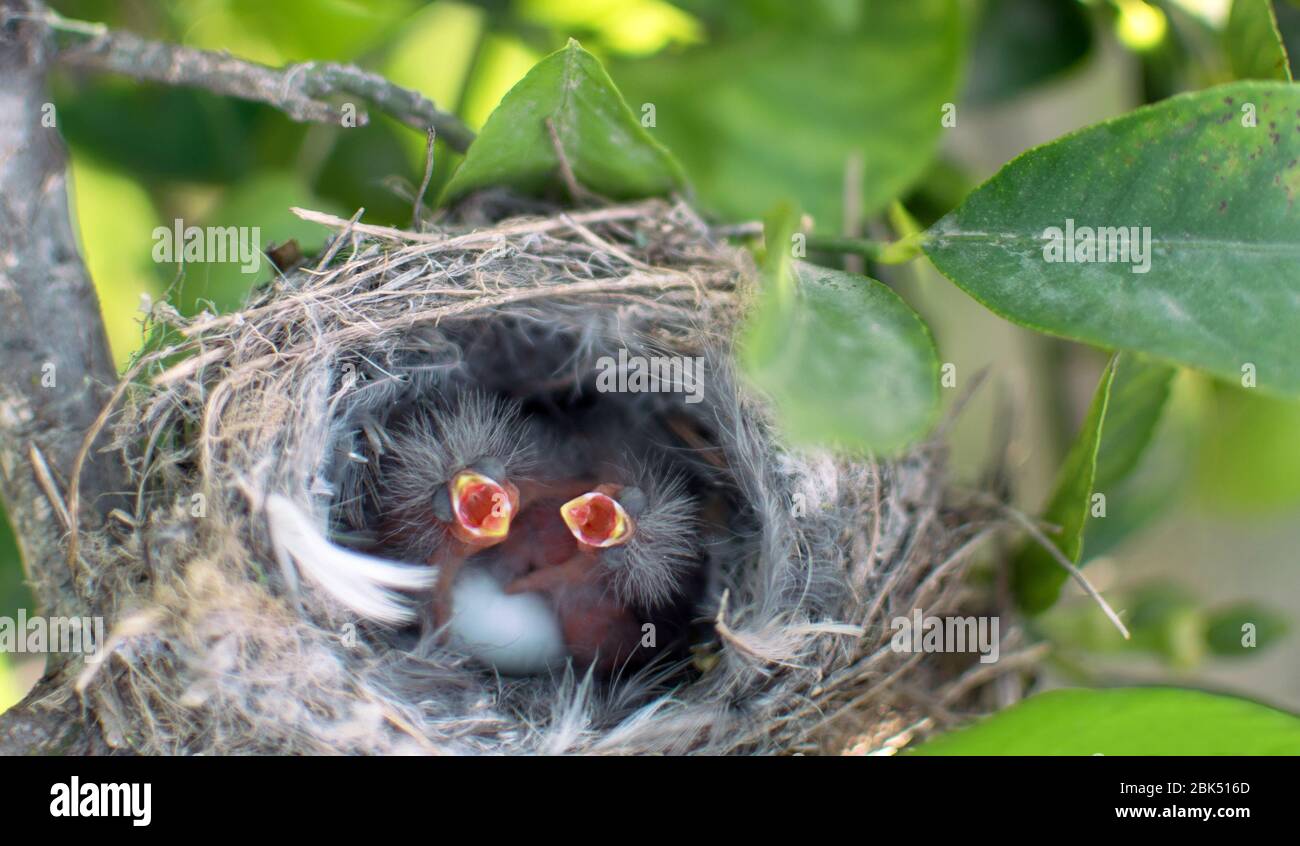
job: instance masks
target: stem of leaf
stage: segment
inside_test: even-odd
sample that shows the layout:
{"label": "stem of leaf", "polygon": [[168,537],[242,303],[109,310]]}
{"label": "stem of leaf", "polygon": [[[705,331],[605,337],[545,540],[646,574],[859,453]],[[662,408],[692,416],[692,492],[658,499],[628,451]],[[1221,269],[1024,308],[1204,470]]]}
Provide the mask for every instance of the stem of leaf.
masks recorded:
{"label": "stem of leaf", "polygon": [[809,235],[807,241],[808,249],[812,251],[855,255],[859,255],[871,261],[886,264],[900,264],[908,262],[920,254],[923,238],[919,234],[890,242],[877,241],[866,239]]}

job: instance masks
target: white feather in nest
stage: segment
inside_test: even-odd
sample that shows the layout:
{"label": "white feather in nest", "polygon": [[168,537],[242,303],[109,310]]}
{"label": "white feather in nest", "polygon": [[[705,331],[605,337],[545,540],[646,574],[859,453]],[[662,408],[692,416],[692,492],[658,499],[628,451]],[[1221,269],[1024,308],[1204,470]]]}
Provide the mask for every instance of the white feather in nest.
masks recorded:
{"label": "white feather in nest", "polygon": [[539,674],[564,664],[567,651],[557,616],[545,598],[536,593],[506,594],[495,578],[482,570],[470,568],[463,572],[453,588],[453,612],[448,627],[452,644],[507,675]]}
{"label": "white feather in nest", "polygon": [[369,619],[390,624],[411,623],[417,618],[411,601],[395,591],[429,591],[438,576],[434,567],[400,564],[359,553],[331,543],[309,515],[298,505],[284,495],[272,494],[266,499],[266,510],[272,541],[281,565],[290,576],[297,570],[349,609]]}

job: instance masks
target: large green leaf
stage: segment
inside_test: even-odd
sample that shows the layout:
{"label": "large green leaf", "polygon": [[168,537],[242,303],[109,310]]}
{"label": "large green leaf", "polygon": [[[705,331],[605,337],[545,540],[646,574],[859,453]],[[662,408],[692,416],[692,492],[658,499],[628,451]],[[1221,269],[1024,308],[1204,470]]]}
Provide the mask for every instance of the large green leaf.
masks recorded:
{"label": "large green leaf", "polygon": [[786,198],[794,198],[814,216],[818,232],[840,233],[845,167],[851,157],[860,156],[863,176],[860,187],[865,213],[881,209],[921,174],[936,148],[945,103],[954,100],[962,53],[963,22],[956,3],[946,0],[872,0],[861,5],[837,3],[838,17],[819,6],[772,4],[800,20],[790,28],[759,27],[722,33],[708,46],[615,65],[613,73],[633,104],[653,104],[656,115],[655,133],[681,158],[706,208],[732,218],[755,217]]}
{"label": "large green leaf", "polygon": [[[1108,495],[1133,471],[1150,441],[1165,404],[1174,370],[1170,367],[1129,354],[1115,354],[1105,370],[1082,427],[1058,475],[1056,487],[1042,518],[1062,529],[1052,539],[1064,555],[1077,564],[1082,559],[1084,532],[1094,508],[1094,494]],[[1030,542],[1012,564],[1014,589],[1022,606],[1031,611],[1042,611],[1054,603],[1068,574],[1041,545]]]}
{"label": "large green leaf", "polygon": [[[1019,156],[930,229],[926,252],[945,275],[990,309],[1024,326],[1106,347],[1138,350],[1237,380],[1246,364],[1255,366],[1260,389],[1300,396],[1300,158],[1300,88],[1277,82],[1241,82],[1174,98],[1081,131]],[[1136,264],[1048,261],[1048,227],[1065,228],[1068,220],[1079,227],[1150,227],[1150,272],[1135,274]]]}
{"label": "large green leaf", "polygon": [[1271,0],[1234,0],[1224,35],[1227,51],[1234,76],[1239,79],[1271,79],[1288,81],[1292,78],[1287,56],[1273,11]]}
{"label": "large green leaf", "polygon": [[1065,689],[1052,691],[1032,697],[973,726],[936,738],[911,752],[926,755],[1300,755],[1300,718],[1255,702],[1192,690],[1168,688],[1124,688],[1100,690]]}
{"label": "large green leaf", "polygon": [[895,452],[924,434],[933,422],[938,410],[938,360],[929,330],[914,311],[885,285],[866,277],[791,260],[791,239],[797,214],[785,206],[769,220],[763,288],[741,339],[740,359],[750,379],[774,400],[787,435],[796,443],[830,445],[853,451]]}
{"label": "large green leaf", "polygon": [[650,135],[627,106],[598,60],[571,39],[566,47],[544,58],[506,94],[483,128],[444,192],[444,199],[453,199],[481,187],[504,185],[535,193],[556,182],[560,163],[546,121],[550,119],[565,157],[579,182],[587,188],[616,199],[666,194],[684,185],[684,175],[672,156]]}

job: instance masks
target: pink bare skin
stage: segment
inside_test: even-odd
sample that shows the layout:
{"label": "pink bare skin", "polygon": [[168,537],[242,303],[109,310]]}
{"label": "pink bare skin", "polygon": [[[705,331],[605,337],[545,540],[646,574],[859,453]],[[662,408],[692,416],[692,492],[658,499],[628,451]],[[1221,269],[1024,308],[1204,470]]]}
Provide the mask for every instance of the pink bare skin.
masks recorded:
{"label": "pink bare skin", "polygon": [[568,498],[547,496],[539,499],[516,518],[510,537],[494,554],[495,566],[507,577],[506,594],[537,592],[549,597],[559,617],[566,646],[577,662],[583,665],[595,664],[598,672],[609,673],[627,660],[639,643],[642,634],[634,613],[612,598],[601,579],[599,552],[589,548],[583,550],[560,516],[559,507]]}

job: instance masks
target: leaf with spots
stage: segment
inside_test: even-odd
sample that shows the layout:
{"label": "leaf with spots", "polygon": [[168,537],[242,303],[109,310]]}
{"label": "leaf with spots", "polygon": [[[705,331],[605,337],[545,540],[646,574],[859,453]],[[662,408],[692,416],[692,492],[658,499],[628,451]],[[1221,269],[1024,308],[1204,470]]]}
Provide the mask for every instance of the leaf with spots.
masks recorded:
{"label": "leaf with spots", "polygon": [[[966,292],[998,314],[1029,328],[1107,348],[1136,350],[1238,381],[1246,364],[1254,364],[1260,389],[1280,395],[1300,395],[1300,154],[1300,87],[1278,82],[1240,82],[1179,96],[1088,128],[1020,155],[928,231],[925,249],[935,265]],[[1107,231],[1106,261],[1066,261],[1065,231],[1073,229],[1074,259],[1088,257],[1083,229],[1133,229],[1145,242],[1144,229],[1149,227],[1149,243],[1125,257],[1118,231]]]}
{"label": "leaf with spots", "polygon": [[854,451],[896,452],[925,434],[938,412],[938,360],[930,333],[920,317],[889,288],[870,278],[791,260],[791,248],[798,215],[790,206],[781,206],[768,217],[763,285],[740,340],[740,361],[749,379],[774,400],[780,422],[790,438],[797,443],[827,445]]}
{"label": "leaf with spots", "polygon": [[500,185],[535,194],[556,183],[561,171],[556,141],[579,184],[595,192],[616,199],[663,195],[684,186],[683,172],[667,150],[652,138],[628,107],[598,60],[572,39],[566,47],[544,58],[506,94],[487,122],[445,190],[442,199],[448,201],[480,188]]}

